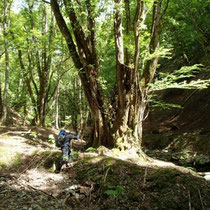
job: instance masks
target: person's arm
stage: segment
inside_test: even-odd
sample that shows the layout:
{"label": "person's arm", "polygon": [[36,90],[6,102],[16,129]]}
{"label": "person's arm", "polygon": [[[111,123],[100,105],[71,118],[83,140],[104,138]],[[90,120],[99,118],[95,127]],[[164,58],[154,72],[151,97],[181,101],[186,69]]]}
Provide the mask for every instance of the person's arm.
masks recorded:
{"label": "person's arm", "polygon": [[74,135],[69,134],[68,133],[67,138],[71,140],[72,139],[74,139],[75,140],[80,138],[80,134],[79,132],[76,136]]}

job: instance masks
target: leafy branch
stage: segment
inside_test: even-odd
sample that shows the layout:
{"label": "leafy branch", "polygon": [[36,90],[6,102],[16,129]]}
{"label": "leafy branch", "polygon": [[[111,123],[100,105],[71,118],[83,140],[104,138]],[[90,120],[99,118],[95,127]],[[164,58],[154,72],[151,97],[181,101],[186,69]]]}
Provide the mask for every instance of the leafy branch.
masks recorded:
{"label": "leafy branch", "polygon": [[196,76],[200,71],[204,70],[202,65],[198,64],[191,66],[185,66],[178,70],[176,70],[172,73],[166,72],[168,73],[159,73],[158,77],[160,78],[156,79],[154,83],[150,84],[150,91],[154,91],[167,89],[171,88],[184,89],[201,89],[208,88],[210,84],[210,79],[203,80],[203,79],[192,80],[192,78],[196,77]]}

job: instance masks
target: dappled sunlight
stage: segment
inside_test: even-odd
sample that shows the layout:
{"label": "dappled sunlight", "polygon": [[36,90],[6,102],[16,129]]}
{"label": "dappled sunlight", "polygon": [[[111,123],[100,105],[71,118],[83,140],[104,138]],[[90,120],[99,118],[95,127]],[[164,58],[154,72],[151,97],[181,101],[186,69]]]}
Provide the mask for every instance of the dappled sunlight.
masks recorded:
{"label": "dappled sunlight", "polygon": [[50,195],[56,196],[61,192],[65,189],[64,188],[58,187],[59,183],[65,182],[67,178],[67,176],[65,176],[62,174],[55,174],[48,170],[48,171],[41,168],[36,168],[34,169],[30,169],[28,170],[23,174],[19,177],[23,180],[27,180],[27,184],[45,192]]}
{"label": "dappled sunlight", "polygon": [[[61,151],[38,143],[39,139],[34,138],[32,139],[21,137],[9,136],[7,139],[0,138],[0,146],[4,152],[8,152],[8,157],[14,155],[14,159],[10,163],[0,170],[1,174],[0,179],[0,199],[4,198],[3,206],[10,206],[14,208],[18,206],[28,206],[26,207],[49,209],[49,206],[56,206],[55,209],[81,208],[98,209],[103,205],[105,209],[111,208],[116,209],[119,204],[126,207],[142,205],[146,208],[149,203],[157,202],[152,198],[157,196],[162,190],[171,196],[163,196],[160,201],[167,206],[168,199],[171,199],[171,203],[178,205],[179,200],[183,199],[182,205],[187,202],[188,196],[183,196],[180,189],[191,188],[195,185],[203,199],[206,199],[207,192],[206,183],[200,177],[196,176],[188,170],[171,163],[150,158],[146,154],[140,156],[133,150],[122,151],[115,149],[110,150],[104,147],[95,150],[91,149],[90,152],[84,152],[74,151],[72,167],[64,167],[60,173],[54,173],[54,167],[61,157]],[[191,197],[196,200],[196,206],[199,202],[199,197],[197,193]],[[30,142],[37,141],[37,146],[33,146]],[[177,183],[173,187],[171,183]]]}
{"label": "dappled sunlight", "polygon": [[101,155],[97,153],[82,153],[82,156],[79,157],[87,162],[95,164],[105,159],[107,163],[111,166],[115,164],[117,160],[121,160],[124,161],[137,165],[141,167],[151,168],[158,169],[174,169],[179,171],[182,173],[188,173],[194,176],[199,176],[197,173],[189,168],[182,167],[175,164],[174,163],[156,159],[150,157],[145,154],[140,156],[134,151],[136,150],[129,150],[121,151],[117,149],[114,149],[110,150],[106,148],[105,152]]}

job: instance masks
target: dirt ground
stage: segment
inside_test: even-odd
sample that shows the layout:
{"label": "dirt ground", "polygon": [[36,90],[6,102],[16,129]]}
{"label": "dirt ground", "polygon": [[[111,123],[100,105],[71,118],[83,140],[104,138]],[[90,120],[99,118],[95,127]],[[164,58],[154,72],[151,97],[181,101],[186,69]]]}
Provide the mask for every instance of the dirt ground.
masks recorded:
{"label": "dirt ground", "polygon": [[6,209],[10,210],[21,209],[31,210],[52,209],[136,209],[210,209],[210,187],[209,183],[197,173],[189,169],[177,166],[172,163],[149,158],[146,160],[141,159],[129,153],[124,154],[117,151],[106,150],[105,154],[101,155],[91,148],[87,153],[82,146],[78,150],[74,149],[74,159],[73,166],[69,168],[65,168],[59,173],[54,173],[55,167],[61,156],[61,151],[53,146],[53,141],[58,132],[53,129],[46,129],[23,127],[0,127],[0,209]]}

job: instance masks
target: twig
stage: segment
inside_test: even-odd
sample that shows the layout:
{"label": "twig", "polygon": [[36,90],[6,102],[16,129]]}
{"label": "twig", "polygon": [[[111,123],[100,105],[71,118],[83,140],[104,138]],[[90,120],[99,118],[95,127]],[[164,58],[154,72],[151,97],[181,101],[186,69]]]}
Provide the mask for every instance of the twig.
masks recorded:
{"label": "twig", "polygon": [[201,176],[203,176],[210,175],[210,172],[196,172]]}
{"label": "twig", "polygon": [[190,191],[188,189],[188,193],[189,203],[189,210],[192,210],[191,205],[191,200]]}
{"label": "twig", "polygon": [[0,174],[0,178],[1,177],[12,179],[17,179],[17,177],[13,175],[9,174]]}
{"label": "twig", "polygon": [[199,189],[198,188],[198,192],[201,202],[202,206],[202,210],[204,210],[204,206],[201,194]]}
{"label": "twig", "polygon": [[89,204],[91,201],[91,193],[93,189],[93,184],[91,184],[90,192],[89,199]]}
{"label": "twig", "polygon": [[143,182],[143,188],[146,183],[147,170],[147,169],[146,167],[145,172]]}
{"label": "twig", "polygon": [[106,171],[104,178],[104,181],[103,182],[105,183],[108,173],[110,169],[110,166]]}
{"label": "twig", "polygon": [[[143,189],[146,183],[147,169],[147,167],[146,167],[143,181],[143,187],[142,185]],[[145,194],[143,194],[143,200],[142,198],[143,202],[145,198]]]}

